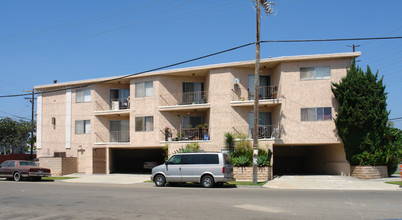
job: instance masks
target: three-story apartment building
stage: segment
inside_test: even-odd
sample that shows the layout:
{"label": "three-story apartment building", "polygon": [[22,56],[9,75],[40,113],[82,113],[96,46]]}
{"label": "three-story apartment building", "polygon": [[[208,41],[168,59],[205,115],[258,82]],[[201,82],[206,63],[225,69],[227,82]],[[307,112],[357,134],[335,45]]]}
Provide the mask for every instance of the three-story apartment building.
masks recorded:
{"label": "three-story apartment building", "polygon": [[[115,77],[36,86],[36,90],[43,93],[38,95],[37,119],[37,154],[41,161],[60,155],[77,158],[77,172],[93,173],[148,172],[150,167],[163,161],[163,147],[168,146],[169,152],[173,152],[189,143],[199,143],[202,150],[209,151],[221,151],[224,147],[224,133],[229,132],[247,134],[252,141],[255,61],[244,61],[145,73],[123,78]],[[259,146],[268,147],[273,151],[273,159],[274,173],[315,173],[349,175],[349,165],[345,158],[343,145],[337,134],[333,119],[336,115],[337,103],[331,91],[331,82],[339,82],[346,74],[352,60],[361,53],[339,53],[315,55],[280,57],[261,60],[259,95],[259,119],[258,132]]]}

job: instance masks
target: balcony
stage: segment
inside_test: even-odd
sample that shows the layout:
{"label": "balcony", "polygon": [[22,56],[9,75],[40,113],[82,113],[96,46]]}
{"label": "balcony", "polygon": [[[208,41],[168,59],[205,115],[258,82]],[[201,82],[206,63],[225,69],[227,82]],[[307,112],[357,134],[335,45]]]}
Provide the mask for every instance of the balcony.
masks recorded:
{"label": "balcony", "polygon": [[130,136],[129,131],[112,131],[108,132],[95,132],[96,140],[96,144],[128,144],[130,141]]}
{"label": "balcony", "polygon": [[207,99],[208,95],[206,91],[200,91],[196,92],[176,93],[164,95],[160,95],[160,103],[159,110],[162,111],[172,111],[180,110],[203,109],[208,109],[210,108],[210,104],[209,104]]}
{"label": "balcony", "polygon": [[170,130],[166,130],[161,132],[164,134],[164,141],[206,141],[210,140],[209,132],[208,128],[183,128],[185,129]]}
{"label": "balcony", "polygon": [[[275,85],[271,86],[263,86],[259,87],[259,104],[262,105],[268,105],[272,106],[281,104],[280,93],[280,89],[278,85]],[[254,104],[254,91],[248,91],[250,90],[245,91],[237,92],[233,89],[233,100],[231,101],[231,105],[234,106],[253,106]]]}
{"label": "balcony", "polygon": [[130,102],[129,98],[120,98],[116,99],[111,99],[106,102],[99,101],[95,101],[95,115],[129,115],[130,109]]}
{"label": "balcony", "polygon": [[[258,125],[258,139],[275,139],[280,138],[279,128],[278,126],[270,125]],[[233,127],[234,131],[239,134],[241,133],[248,134],[250,139],[253,139],[253,134],[254,128],[252,127],[247,127],[244,126],[240,127]]]}

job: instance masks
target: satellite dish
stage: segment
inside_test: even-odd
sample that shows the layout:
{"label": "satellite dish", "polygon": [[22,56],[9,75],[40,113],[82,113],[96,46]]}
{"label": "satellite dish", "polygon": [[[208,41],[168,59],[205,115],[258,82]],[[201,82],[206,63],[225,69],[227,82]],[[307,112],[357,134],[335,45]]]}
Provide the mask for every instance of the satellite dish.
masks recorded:
{"label": "satellite dish", "polygon": [[238,85],[240,81],[239,78],[235,78],[233,81],[234,84],[237,85]]}

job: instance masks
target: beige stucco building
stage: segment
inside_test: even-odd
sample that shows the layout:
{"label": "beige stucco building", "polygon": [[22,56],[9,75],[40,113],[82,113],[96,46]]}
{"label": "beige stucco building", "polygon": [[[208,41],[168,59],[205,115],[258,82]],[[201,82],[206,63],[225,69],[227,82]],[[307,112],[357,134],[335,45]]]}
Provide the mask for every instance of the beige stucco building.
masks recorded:
{"label": "beige stucco building", "polygon": [[[77,172],[93,173],[150,172],[147,168],[153,164],[163,162],[162,148],[167,145],[170,153],[189,143],[197,142],[204,151],[221,151],[224,147],[224,133],[228,132],[248,134],[251,142],[254,89],[254,71],[255,61],[246,61],[153,72],[125,77],[114,77],[38,86],[34,88],[42,93],[38,95],[37,120],[37,154],[41,161],[57,156],[75,157],[77,162]],[[338,82],[344,76],[353,59],[361,53],[337,53],[316,55],[296,56],[261,59],[259,99],[259,147],[269,147],[273,152],[273,160],[274,174],[295,173],[311,173],[349,175],[350,170],[341,141],[337,135],[333,119],[336,115],[337,103],[331,91],[331,82]],[[165,135],[167,129],[171,135]]]}

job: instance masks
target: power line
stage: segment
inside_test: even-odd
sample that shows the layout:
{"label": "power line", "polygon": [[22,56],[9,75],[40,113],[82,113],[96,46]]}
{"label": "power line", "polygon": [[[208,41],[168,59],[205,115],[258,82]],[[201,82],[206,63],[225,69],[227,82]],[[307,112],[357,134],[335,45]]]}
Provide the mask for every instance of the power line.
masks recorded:
{"label": "power line", "polygon": [[393,118],[389,119],[389,121],[400,120],[402,120],[402,117],[395,117],[397,118]]}
{"label": "power line", "polygon": [[[69,87],[41,92],[36,92],[35,94],[49,93],[52,92],[64,91],[68,89],[73,89],[86,87],[92,85],[113,81],[130,77],[136,75],[155,71],[164,69],[199,60],[213,56],[228,52],[235,50],[255,44],[257,42],[252,42],[228,49],[210,54],[191,59],[164,66],[144,71],[126,75],[110,79],[82,85],[79,86]],[[293,40],[277,40],[259,41],[262,43],[291,43],[314,42],[319,42],[342,41],[354,41],[377,40],[383,40],[398,39],[402,39],[402,36],[395,36],[391,37],[382,37],[360,38],[346,38],[324,39],[315,39]],[[0,97],[1,98],[17,97],[21,96],[25,96],[32,95],[29,93],[23,93],[25,94],[4,95]]]}

